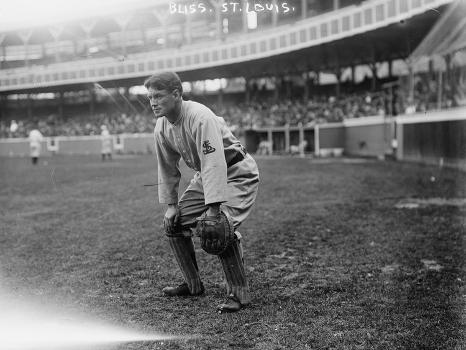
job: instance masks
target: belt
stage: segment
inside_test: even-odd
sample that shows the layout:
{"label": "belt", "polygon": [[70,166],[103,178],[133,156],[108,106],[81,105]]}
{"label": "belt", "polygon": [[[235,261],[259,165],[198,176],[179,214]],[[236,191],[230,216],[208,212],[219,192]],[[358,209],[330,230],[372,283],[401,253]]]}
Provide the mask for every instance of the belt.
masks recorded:
{"label": "belt", "polygon": [[243,149],[244,154],[241,152],[237,152],[237,154],[228,162],[227,166],[228,168],[231,167],[237,163],[241,161],[245,158],[245,154],[247,154],[246,150],[243,147],[242,151]]}

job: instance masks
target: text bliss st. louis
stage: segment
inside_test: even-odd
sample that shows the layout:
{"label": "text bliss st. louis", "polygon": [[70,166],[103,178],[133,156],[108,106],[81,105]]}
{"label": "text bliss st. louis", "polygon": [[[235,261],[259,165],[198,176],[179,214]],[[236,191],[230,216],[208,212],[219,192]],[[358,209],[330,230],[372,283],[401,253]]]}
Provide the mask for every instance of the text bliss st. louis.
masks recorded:
{"label": "text bliss st. louis", "polygon": [[[220,12],[225,13],[233,13],[245,11],[246,12],[273,12],[285,14],[289,12],[293,12],[295,8],[291,6],[286,2],[279,2],[275,4],[271,2],[266,2],[262,3],[256,2],[247,2],[244,8],[240,2],[230,2],[223,2],[219,7]],[[189,4],[183,3],[169,2],[169,10],[170,14],[191,14],[200,13],[213,12],[214,10],[209,3],[199,2]]]}

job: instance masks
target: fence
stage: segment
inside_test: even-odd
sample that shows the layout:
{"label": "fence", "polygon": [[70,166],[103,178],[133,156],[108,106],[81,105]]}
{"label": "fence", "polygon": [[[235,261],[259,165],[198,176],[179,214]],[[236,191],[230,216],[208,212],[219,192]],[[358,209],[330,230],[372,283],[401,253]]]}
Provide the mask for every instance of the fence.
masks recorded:
{"label": "fence", "polygon": [[[378,116],[344,120],[342,123],[322,124],[311,126],[292,126],[261,128],[246,131],[242,141],[250,153],[276,154],[293,154],[321,156],[339,155],[376,157],[383,158],[390,156],[400,160],[459,166],[466,169],[466,107],[392,118]],[[44,155],[61,154],[99,154],[101,149],[100,136],[76,136],[74,137],[62,137],[46,138],[43,145]],[[153,153],[154,141],[152,134],[122,134],[113,136],[114,151],[127,154],[142,154]],[[29,154],[28,139],[2,139],[0,143],[0,156],[25,156]]]}

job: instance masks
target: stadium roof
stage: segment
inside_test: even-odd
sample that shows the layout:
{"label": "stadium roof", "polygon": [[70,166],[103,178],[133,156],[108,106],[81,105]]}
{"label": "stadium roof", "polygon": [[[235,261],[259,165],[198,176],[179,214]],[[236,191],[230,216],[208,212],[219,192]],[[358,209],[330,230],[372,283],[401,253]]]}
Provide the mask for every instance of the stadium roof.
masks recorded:
{"label": "stadium roof", "polygon": [[[323,41],[297,47],[293,50],[284,49],[280,51],[266,50],[267,55],[252,55],[246,60],[241,57],[233,60],[222,60],[214,64],[193,67],[188,64],[186,68],[177,70],[183,80],[189,81],[218,78],[247,77],[251,78],[304,72],[312,70],[324,72],[333,72],[352,66],[364,64],[373,64],[390,60],[407,58],[441,18],[449,6],[442,4],[450,1],[440,1],[441,6],[418,12],[414,15],[401,18],[395,17],[390,20],[391,24],[367,30],[356,31],[353,35],[343,32],[342,37],[336,40]],[[8,88],[9,94],[19,90],[24,92],[55,91],[59,89],[81,89],[82,84],[86,84],[87,80],[77,81],[68,80],[59,84],[34,84],[35,78],[34,72],[29,72],[23,77],[24,81],[32,81],[31,86],[16,88]],[[93,75],[90,79],[98,81],[103,87],[133,85],[140,85],[141,81],[153,68],[147,68],[141,72],[99,79]],[[270,33],[261,30],[260,38],[264,38],[265,43],[273,38],[276,43],[280,37],[286,38],[287,31],[298,33],[297,24],[303,24],[303,29],[315,27],[321,22],[315,24],[316,18],[310,18],[303,22],[280,27],[277,34],[277,28],[271,28]],[[166,66],[165,56],[159,59],[159,56],[171,54],[177,55],[180,49],[169,51],[148,52],[141,54],[144,60],[152,62],[152,67],[156,67],[155,62],[161,62]],[[215,43],[229,48],[246,41],[252,35],[248,33],[229,37],[227,41]],[[109,60],[102,64],[97,62],[104,71],[108,68],[117,69],[125,64],[136,64],[131,62],[115,63]],[[42,82],[46,81],[45,73],[35,69],[39,75],[43,75]],[[358,6],[356,10],[350,13],[362,13]],[[132,58],[135,63],[139,56]],[[82,60],[87,66],[91,63]],[[151,67],[148,63],[145,67]],[[198,58],[203,56],[199,53]]]}
{"label": "stadium roof", "polygon": [[466,0],[457,0],[451,4],[440,19],[425,38],[414,51],[411,56],[414,61],[423,57],[444,56],[466,48]]}
{"label": "stadium roof", "polygon": [[242,62],[228,65],[221,65],[214,68],[198,69],[194,71],[179,72],[184,80],[210,79],[222,77],[228,77],[247,76],[251,77],[260,76],[273,76],[277,74],[282,74],[314,70],[318,70],[322,72],[333,72],[335,69],[396,59],[403,59],[409,56],[439,19],[445,11],[446,5],[434,10],[415,16],[404,21],[381,28],[330,42],[308,47],[303,49],[278,55],[251,60],[246,63]]}

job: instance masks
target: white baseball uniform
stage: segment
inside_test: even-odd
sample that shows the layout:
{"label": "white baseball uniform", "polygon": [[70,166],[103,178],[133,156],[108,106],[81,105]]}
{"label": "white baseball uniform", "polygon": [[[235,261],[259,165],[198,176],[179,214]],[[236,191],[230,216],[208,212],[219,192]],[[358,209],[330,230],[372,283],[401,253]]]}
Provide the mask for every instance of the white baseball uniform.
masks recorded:
{"label": "white baseball uniform", "polygon": [[[203,288],[196,261],[191,229],[196,223],[196,218],[208,209],[207,205],[213,203],[222,203],[221,209],[229,214],[236,229],[243,222],[250,212],[258,191],[259,173],[255,161],[245,150],[238,140],[231,132],[222,118],[218,117],[206,106],[192,101],[182,101],[180,116],[173,124],[164,117],[158,119],[154,131],[156,151],[158,162],[159,203],[172,204],[178,203],[181,227],[176,234],[169,236],[169,242],[188,287],[193,294],[200,293]],[[218,256],[223,269],[227,287],[227,294],[234,297],[242,304],[248,304],[250,300],[249,289],[245,273],[240,242],[236,240],[225,252]],[[181,175],[179,168],[180,158],[196,173],[184,193],[178,199],[178,192]]]}
{"label": "white baseball uniform", "polygon": [[106,128],[102,130],[101,135],[101,139],[102,143],[101,152],[103,154],[108,154],[112,153],[112,138],[108,130]]}
{"label": "white baseball uniform", "polygon": [[32,129],[29,134],[30,154],[31,157],[37,158],[40,156],[41,150],[41,144],[43,140],[43,136],[41,132],[36,129]]}
{"label": "white baseball uniform", "polygon": [[[235,227],[239,226],[249,214],[257,193],[259,181],[259,175],[257,166],[253,158],[248,154],[235,136],[230,131],[223,118],[216,116],[208,107],[193,101],[183,101],[180,115],[177,121],[172,124],[164,117],[158,119],[155,128],[155,146],[158,159],[158,168],[159,202],[167,204],[178,203],[181,211],[181,226],[189,226],[195,223],[195,219],[206,210],[209,203],[223,202],[222,207],[232,217]],[[181,157],[190,169],[197,171],[195,175],[187,189],[178,200],[178,189],[181,176],[179,168],[179,162]]]}

